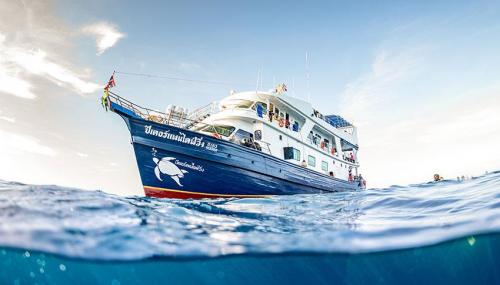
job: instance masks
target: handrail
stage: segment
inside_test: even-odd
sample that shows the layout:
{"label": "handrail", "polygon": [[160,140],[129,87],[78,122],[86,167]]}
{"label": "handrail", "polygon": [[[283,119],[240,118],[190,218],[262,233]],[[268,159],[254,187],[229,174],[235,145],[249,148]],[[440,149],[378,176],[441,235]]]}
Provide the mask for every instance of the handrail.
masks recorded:
{"label": "handrail", "polygon": [[184,127],[188,128],[188,129],[192,127],[206,118],[210,116],[214,113],[215,113],[216,107],[217,106],[216,102],[213,102],[209,104],[199,108],[191,112],[187,115],[187,119],[191,122]]}
{"label": "handrail", "polygon": [[217,105],[216,102],[212,102],[208,104],[197,109],[193,111],[188,114],[188,118],[195,120],[196,118],[201,117],[206,115],[210,115],[214,113],[216,105]]}
{"label": "handrail", "polygon": [[[270,147],[270,143],[260,140],[257,142],[262,143],[264,143],[265,144],[267,148],[267,152],[271,155],[272,155]],[[255,147],[255,143],[254,141],[254,145]]]}
{"label": "handrail", "polygon": [[110,91],[109,91],[108,100],[108,107],[112,108],[111,107],[111,103],[116,104],[126,109],[131,111],[140,118],[162,124],[171,125],[176,127],[185,128],[189,129],[189,128],[200,124],[204,126],[211,126],[211,125],[201,122],[201,120],[195,120],[188,118],[188,114],[180,112],[173,111],[173,110],[168,113],[158,111],[140,106]]}

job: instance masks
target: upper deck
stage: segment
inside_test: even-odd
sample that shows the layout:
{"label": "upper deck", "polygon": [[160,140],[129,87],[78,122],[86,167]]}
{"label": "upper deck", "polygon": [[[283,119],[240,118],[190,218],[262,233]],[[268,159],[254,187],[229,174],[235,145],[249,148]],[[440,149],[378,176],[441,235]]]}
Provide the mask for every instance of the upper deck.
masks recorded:
{"label": "upper deck", "polygon": [[[230,116],[239,110],[248,110],[248,113],[255,113],[255,105],[260,103],[263,107],[262,114],[268,115],[272,111],[274,115],[279,114],[278,117],[282,114],[286,121],[286,113],[295,114],[295,120],[302,122],[302,126],[306,125],[310,120],[313,127],[328,135],[334,135],[339,137],[347,142],[357,149],[358,147],[357,130],[355,126],[340,116],[338,115],[329,115],[325,116],[312,107],[310,103],[294,97],[284,95],[280,95],[276,93],[259,91],[243,92],[235,93],[221,100],[219,104],[219,109],[216,113],[219,118],[226,116]],[[307,136],[310,130],[303,134]],[[213,118],[207,120],[207,122],[211,122]],[[278,112],[275,109],[279,105]]]}

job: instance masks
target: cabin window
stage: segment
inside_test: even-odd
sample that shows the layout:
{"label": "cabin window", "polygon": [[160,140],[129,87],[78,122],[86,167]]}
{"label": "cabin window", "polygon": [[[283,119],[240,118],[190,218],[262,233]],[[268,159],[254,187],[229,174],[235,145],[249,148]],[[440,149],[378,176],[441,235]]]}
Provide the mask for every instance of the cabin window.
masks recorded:
{"label": "cabin window", "polygon": [[311,166],[315,167],[316,165],[316,158],[314,156],[310,155],[308,157],[308,165]]}
{"label": "cabin window", "polygon": [[236,108],[243,109],[247,109],[251,107],[254,103],[253,101],[247,100],[231,100],[231,101],[225,104],[224,107],[230,109]]}
{"label": "cabin window", "polygon": [[234,137],[237,142],[240,142],[242,139],[246,139],[253,140],[253,134],[249,132],[245,131],[241,129],[239,129],[235,132]]}
{"label": "cabin window", "polygon": [[323,171],[328,171],[328,163],[326,161],[322,161],[321,167]]}
{"label": "cabin window", "polygon": [[284,147],[284,159],[287,160],[292,159],[298,161],[300,161],[300,152],[299,150],[292,147]]}
{"label": "cabin window", "polygon": [[261,140],[262,138],[262,130],[257,130],[255,131],[254,132],[254,136],[255,140]]}
{"label": "cabin window", "polygon": [[208,132],[217,132],[217,134],[227,137],[231,135],[235,129],[235,127],[231,126],[219,125],[215,125],[213,126],[208,126],[204,127],[201,131]]}

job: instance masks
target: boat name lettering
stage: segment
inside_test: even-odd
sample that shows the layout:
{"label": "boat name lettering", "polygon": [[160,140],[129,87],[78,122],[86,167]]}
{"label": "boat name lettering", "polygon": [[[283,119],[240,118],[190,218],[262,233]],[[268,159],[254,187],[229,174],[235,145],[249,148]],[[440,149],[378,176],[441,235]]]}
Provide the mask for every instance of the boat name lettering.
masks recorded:
{"label": "boat name lettering", "polygon": [[207,144],[206,149],[209,150],[216,152],[218,151],[217,146],[217,144],[209,142],[207,142]]}
{"label": "boat name lettering", "polygon": [[179,161],[180,160],[175,160],[175,164],[181,166],[185,168],[189,168],[190,169],[201,172],[204,172],[205,170],[202,165],[198,165],[192,162],[191,163],[187,162]]}
{"label": "boat name lettering", "polygon": [[182,132],[178,132],[177,134],[171,133],[169,129],[164,131],[153,129],[151,125],[147,125],[145,128],[145,132],[146,134],[163,138],[174,141],[177,141],[186,144],[188,144],[199,147],[206,147],[208,150],[217,151],[217,145],[212,143],[208,143],[208,145],[203,141],[203,137],[190,137],[186,136],[186,134]]}

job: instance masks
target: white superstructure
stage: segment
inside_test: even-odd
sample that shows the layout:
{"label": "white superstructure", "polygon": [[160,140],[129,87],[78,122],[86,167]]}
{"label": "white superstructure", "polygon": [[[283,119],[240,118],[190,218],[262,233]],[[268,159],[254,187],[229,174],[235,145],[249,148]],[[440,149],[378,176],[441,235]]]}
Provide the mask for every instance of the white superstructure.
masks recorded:
{"label": "white superstructure", "polygon": [[200,118],[200,123],[189,128],[201,132],[211,134],[225,140],[230,140],[251,147],[255,148],[279,158],[337,178],[348,180],[358,175],[359,163],[357,159],[358,144],[356,127],[338,116],[324,116],[316,110],[312,108],[311,104],[302,100],[273,92],[252,91],[248,92],[233,93],[218,104],[218,110],[214,110],[213,103],[206,113],[191,114]]}

